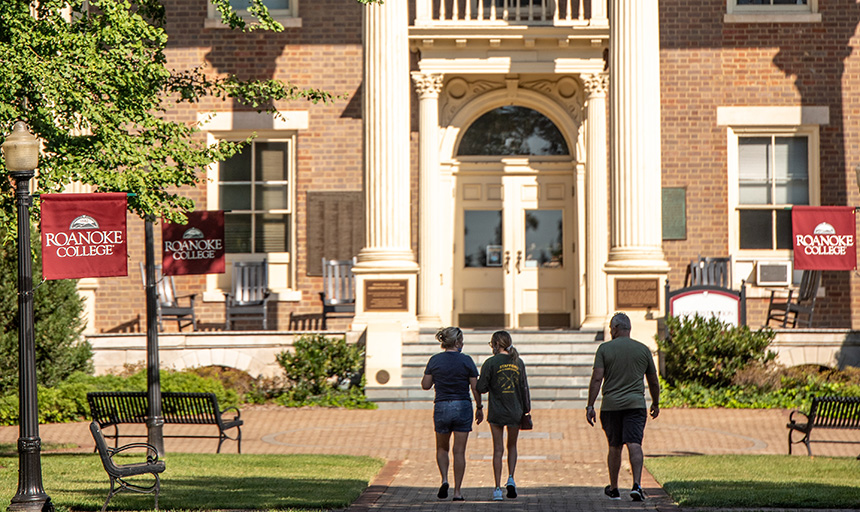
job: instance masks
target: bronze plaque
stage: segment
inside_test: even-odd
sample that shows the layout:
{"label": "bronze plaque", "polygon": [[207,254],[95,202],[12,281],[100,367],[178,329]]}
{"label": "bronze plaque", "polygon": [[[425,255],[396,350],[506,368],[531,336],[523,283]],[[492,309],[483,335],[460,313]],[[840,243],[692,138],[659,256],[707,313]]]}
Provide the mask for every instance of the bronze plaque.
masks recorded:
{"label": "bronze plaque", "polygon": [[364,299],[364,306],[366,311],[408,311],[408,280],[365,280]]}
{"label": "bronze plaque", "polygon": [[616,279],[616,309],[632,308],[636,309],[659,308],[659,280],[655,278],[653,279]]}

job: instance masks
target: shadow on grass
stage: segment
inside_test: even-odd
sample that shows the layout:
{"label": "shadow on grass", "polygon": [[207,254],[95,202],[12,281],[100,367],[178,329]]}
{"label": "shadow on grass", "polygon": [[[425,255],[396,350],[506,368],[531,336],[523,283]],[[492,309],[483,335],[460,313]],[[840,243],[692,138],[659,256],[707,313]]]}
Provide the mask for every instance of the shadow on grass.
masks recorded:
{"label": "shadow on grass", "polygon": [[732,508],[780,507],[789,508],[833,508],[856,509],[860,508],[860,496],[856,485],[833,485],[805,482],[771,482],[731,480],[673,480],[663,482],[663,489],[682,507],[713,507],[717,502],[719,507]]}
{"label": "shadow on grass", "polygon": [[[248,455],[226,454],[202,456],[198,454],[167,454],[166,471],[162,474],[158,508],[165,510],[216,510],[233,509],[262,510],[295,508],[308,509],[330,509],[346,507],[358,497],[382,465],[381,461],[366,457],[315,455]],[[77,453],[61,453],[42,455],[43,481],[44,487],[58,511],[100,510],[110,488],[109,479],[97,454]],[[153,495],[122,492],[112,498],[109,506],[110,510],[152,510],[154,503]],[[8,490],[11,499],[17,479],[17,457],[1,457],[0,462],[0,487]],[[152,484],[153,476],[142,476],[130,481],[143,485]],[[120,463],[138,462],[142,455],[121,458]]]}

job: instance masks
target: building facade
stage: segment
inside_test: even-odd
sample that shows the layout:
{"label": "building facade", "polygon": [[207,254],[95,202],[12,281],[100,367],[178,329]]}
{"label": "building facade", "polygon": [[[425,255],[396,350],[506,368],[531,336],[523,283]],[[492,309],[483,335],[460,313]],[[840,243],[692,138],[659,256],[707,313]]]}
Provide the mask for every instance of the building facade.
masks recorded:
{"label": "building facade", "polygon": [[[206,0],[178,0],[167,4],[170,66],[262,79],[277,78],[337,95],[329,105],[293,102],[276,105],[281,115],[262,115],[236,104],[214,102],[184,107],[169,114],[188,123],[201,122],[206,140],[255,138],[243,153],[210,169],[202,186],[190,192],[200,209],[227,210],[227,262],[266,258],[277,331],[291,331],[291,319],[320,313],[321,259],[356,259],[356,316],[333,321],[335,329],[366,333],[369,379],[384,369],[386,383],[399,383],[399,345],[409,332],[446,325],[523,330],[602,330],[614,310],[627,310],[641,339],[649,339],[664,311],[664,283],[680,288],[690,261],[700,256],[730,257],[733,287],[746,283],[750,326],[762,325],[771,288],[755,282],[760,263],[790,265],[790,205],[856,205],[859,126],[852,116],[860,102],[849,92],[860,80],[860,61],[853,52],[860,9],[853,0],[696,0],[392,0],[366,7],[350,0],[267,0],[285,31],[244,33],[227,30]],[[141,243],[130,250],[130,277],[81,282],[81,291],[91,299],[90,333],[137,332],[145,329],[145,303],[137,265],[144,257]],[[814,327],[853,329],[858,287],[854,273],[825,271]],[[181,293],[198,293],[198,315],[204,330],[221,330],[229,274],[176,277]],[[142,239],[142,223],[130,218],[131,240]],[[380,290],[394,290],[395,302],[380,306]]]}

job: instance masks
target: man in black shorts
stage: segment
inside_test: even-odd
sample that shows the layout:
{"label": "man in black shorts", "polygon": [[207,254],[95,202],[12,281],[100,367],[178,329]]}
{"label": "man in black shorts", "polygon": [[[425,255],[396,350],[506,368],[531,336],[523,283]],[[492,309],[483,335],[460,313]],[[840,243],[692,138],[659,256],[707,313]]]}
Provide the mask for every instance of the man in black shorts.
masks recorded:
{"label": "man in black shorts", "polygon": [[640,485],[643,462],[642,442],[647,415],[644,388],[643,375],[647,380],[652,401],[650,412],[652,419],[659,415],[659,383],[651,351],[643,344],[630,338],[631,324],[629,317],[623,313],[616,313],[610,321],[611,340],[600,345],[596,353],[589,389],[586,419],[593,427],[596,417],[594,404],[602,386],[602,398],[600,421],[607,438],[609,447],[607,460],[611,484],[605,487],[604,492],[611,499],[619,500],[618,479],[621,462],[623,444],[627,446],[634,482],[630,495],[635,502],[645,500],[645,494]]}

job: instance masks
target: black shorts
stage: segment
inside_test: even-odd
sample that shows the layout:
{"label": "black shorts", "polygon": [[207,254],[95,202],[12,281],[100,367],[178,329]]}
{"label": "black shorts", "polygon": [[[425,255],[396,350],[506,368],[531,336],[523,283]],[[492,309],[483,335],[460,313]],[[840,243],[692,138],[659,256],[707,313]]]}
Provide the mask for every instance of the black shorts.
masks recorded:
{"label": "black shorts", "polygon": [[600,419],[602,427],[605,432],[609,446],[616,447],[631,443],[636,444],[642,444],[647,415],[646,409],[639,408],[635,409],[630,409],[610,411],[600,411]]}

